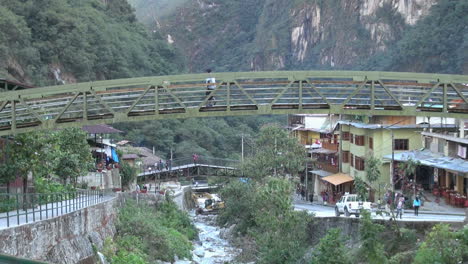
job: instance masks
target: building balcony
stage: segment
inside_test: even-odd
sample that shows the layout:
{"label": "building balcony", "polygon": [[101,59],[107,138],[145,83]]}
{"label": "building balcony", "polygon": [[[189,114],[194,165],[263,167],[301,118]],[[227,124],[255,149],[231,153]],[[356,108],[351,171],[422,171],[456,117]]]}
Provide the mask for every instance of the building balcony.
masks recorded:
{"label": "building balcony", "polygon": [[317,169],[323,170],[332,173],[338,173],[339,171],[339,167],[337,163],[337,161],[335,161],[335,165],[333,165],[328,161],[316,161],[315,163],[317,167]]}
{"label": "building balcony", "polygon": [[331,141],[326,140],[322,142],[322,148],[323,148],[334,151],[338,152],[339,148],[339,144],[332,141]]}

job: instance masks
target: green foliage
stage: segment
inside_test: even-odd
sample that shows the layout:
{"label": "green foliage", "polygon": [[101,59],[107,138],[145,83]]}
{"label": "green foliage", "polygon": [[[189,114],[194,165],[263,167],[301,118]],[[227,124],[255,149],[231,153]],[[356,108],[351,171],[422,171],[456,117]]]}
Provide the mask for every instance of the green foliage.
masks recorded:
{"label": "green foliage", "polygon": [[178,209],[177,205],[171,200],[158,204],[157,209],[159,221],[161,222],[161,224],[169,228],[176,230],[185,236],[190,240],[196,239],[197,232],[189,217],[187,213]]}
{"label": "green foliage", "polygon": [[254,212],[258,209],[255,204],[256,198],[256,183],[252,182],[247,184],[240,181],[232,181],[221,190],[220,194],[225,203],[225,207],[219,214],[217,220],[222,225],[236,225],[236,231],[242,234],[246,234],[248,230],[256,225],[254,218]]}
{"label": "green foliage", "polygon": [[0,195],[0,213],[11,211],[15,209],[17,205],[16,204],[16,199],[14,198],[10,198],[6,196],[2,195]]}
{"label": "green foliage", "polygon": [[[251,138],[257,134],[261,126],[267,123],[285,121],[285,116],[247,116],[245,117],[207,118],[195,118],[180,120],[151,121],[135,125],[135,123],[124,123],[115,125],[116,128],[127,132],[117,136],[117,139],[128,139],[140,146],[155,147],[157,155],[168,159],[172,148],[174,158],[190,158],[193,153],[205,156],[221,158],[240,159],[241,153],[241,134],[250,135]],[[246,136],[245,151],[245,155],[252,153],[253,147],[248,136]]]}
{"label": "green foliage", "polygon": [[303,170],[306,159],[306,153],[304,147],[294,138],[290,138],[287,131],[277,126],[264,126],[261,130],[256,142],[256,151],[254,156],[248,160],[244,166],[245,173],[251,177],[258,179],[260,179],[267,176],[276,175],[285,177],[287,175],[293,176],[298,174],[299,171]]}
{"label": "green foliage", "polygon": [[[100,79],[111,79],[149,75],[157,75],[173,73],[181,69],[180,62],[181,60],[158,32],[149,33],[142,25],[136,22],[136,18],[132,8],[125,0],[104,1],[94,0],[54,0],[18,1],[0,0],[0,49],[0,57],[5,60],[9,59],[19,63],[19,71],[9,71],[12,77],[21,79],[25,77],[38,85],[55,83],[51,80],[51,71],[59,66],[63,75],[71,76],[70,80],[86,81]],[[2,65],[6,69],[9,65]]]}
{"label": "green foliage", "polygon": [[362,213],[362,217],[361,224],[359,229],[360,237],[362,245],[359,251],[359,256],[367,263],[380,263],[382,264],[388,261],[386,257],[380,234],[384,229],[383,225],[373,223],[371,217],[370,212],[364,210]]}
{"label": "green foliage", "polygon": [[292,185],[288,180],[277,178],[267,177],[264,182],[258,182],[244,183],[236,181],[230,183],[222,190],[221,194],[226,205],[226,208],[220,211],[219,220],[221,224],[236,224],[236,230],[255,239],[258,252],[258,258],[257,263],[294,263],[303,256],[307,245],[307,234],[306,230],[311,218],[306,212],[294,212],[291,201]]}
{"label": "green foliage", "polygon": [[373,183],[378,180],[381,176],[380,168],[381,164],[381,161],[377,158],[375,157],[370,155],[366,160],[365,162],[366,166],[365,165],[366,176],[367,180],[371,183]]}
{"label": "green foliage", "polygon": [[123,160],[120,164],[120,170],[121,180],[122,186],[128,187],[128,185],[134,181],[137,175],[137,169],[126,162],[124,161]]}
{"label": "green foliage", "polygon": [[468,228],[465,227],[464,229],[458,232],[454,232],[450,230],[450,226],[446,224],[438,224],[432,228],[432,230],[428,235],[418,250],[413,263],[415,264],[432,263],[441,263],[448,264],[465,263],[468,259]]}
{"label": "green foliage", "polygon": [[[150,262],[154,262],[155,260],[174,261],[176,255],[180,258],[191,258],[191,253],[192,245],[188,238],[194,238],[196,234],[196,229],[190,222],[187,214],[179,211],[172,201],[166,201],[159,205],[157,209],[151,207],[144,203],[139,205],[132,201],[128,201],[126,205],[120,210],[118,219],[117,228],[118,234],[116,256],[112,256],[112,251],[105,256],[119,259],[119,263],[123,263],[130,258],[135,258],[138,262],[145,258]],[[119,255],[122,250],[124,252]]]}
{"label": "green foliage", "polygon": [[74,187],[71,185],[63,185],[55,181],[42,178],[39,177],[34,179],[35,192],[40,193],[60,193],[71,192],[75,191]]}
{"label": "green foliage", "polygon": [[0,173],[1,181],[6,182],[10,181],[17,175],[22,176],[24,179],[30,171],[35,178],[41,177],[50,179],[53,178],[58,178],[62,180],[64,184],[71,182],[76,183],[77,177],[87,172],[92,163],[92,157],[86,139],[86,133],[79,129],[74,128],[56,131],[27,133],[17,135],[14,140],[7,145],[6,155],[4,156],[5,162],[0,165]]}
{"label": "green foliage", "polygon": [[412,27],[404,31],[402,38],[387,51],[375,56],[365,64],[364,69],[399,71],[433,72],[442,73],[467,73],[468,67],[468,29],[466,26],[468,23],[468,2],[455,0],[441,0],[432,6],[428,15],[420,20]]}
{"label": "green foliage", "polygon": [[368,189],[367,185],[364,180],[359,177],[360,176],[355,176],[354,181],[354,188],[359,197],[359,199],[363,200],[367,200],[368,196]]}
{"label": "green foliage", "polygon": [[329,264],[346,264],[350,263],[347,255],[347,251],[344,245],[343,240],[340,234],[341,230],[337,228],[333,228],[328,230],[327,235],[320,239],[320,243],[315,248],[311,264],[322,264],[320,263]]}

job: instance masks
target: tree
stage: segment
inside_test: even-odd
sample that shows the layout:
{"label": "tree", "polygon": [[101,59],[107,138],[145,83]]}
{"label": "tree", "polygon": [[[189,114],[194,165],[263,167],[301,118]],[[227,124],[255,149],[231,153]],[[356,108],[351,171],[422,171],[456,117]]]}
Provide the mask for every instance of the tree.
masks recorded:
{"label": "tree", "polygon": [[[399,164],[398,168],[403,172],[403,176],[400,180],[404,181],[403,182],[403,183],[407,182],[412,175],[413,179],[413,183],[414,193],[416,195],[416,168],[422,164],[418,161],[411,158],[409,158],[406,162],[402,163]],[[408,191],[404,188],[403,189],[404,191]]]}
{"label": "tree", "polygon": [[373,156],[369,156],[366,160],[365,162],[366,168],[365,166],[366,175],[367,179],[371,184],[378,180],[381,176],[380,168],[381,162],[381,161]]}
{"label": "tree", "polygon": [[355,176],[354,181],[354,188],[359,197],[359,199],[364,200],[366,200],[368,197],[368,189],[367,185],[364,180],[359,177],[360,176]]}
{"label": "tree", "polygon": [[344,245],[342,237],[340,234],[341,230],[337,228],[333,228],[328,230],[327,235],[321,238],[319,243],[316,247],[314,251],[312,260],[311,264],[318,264],[322,263],[333,264],[347,264],[351,262],[348,259],[346,249]]}
{"label": "tree", "polygon": [[259,136],[256,141],[256,154],[244,164],[245,173],[249,176],[257,179],[261,179],[267,176],[282,176],[284,177],[289,174],[291,176],[297,175],[299,171],[303,170],[306,159],[306,153],[304,147],[295,139],[289,137],[287,131],[275,125],[270,125],[262,128]]}
{"label": "tree", "polygon": [[78,128],[68,128],[56,132],[53,136],[52,144],[55,145],[53,153],[55,160],[53,171],[53,174],[62,179],[64,184],[69,180],[76,186],[78,176],[88,172],[93,167],[93,161],[88,143],[86,139],[87,135],[84,131]]}
{"label": "tree", "polygon": [[384,248],[379,235],[384,229],[383,225],[373,223],[371,217],[370,212],[363,210],[361,224],[359,230],[360,237],[362,245],[359,251],[359,255],[368,263],[376,263],[383,264],[388,262],[387,258],[385,254]]}
{"label": "tree", "polygon": [[121,176],[121,181],[122,187],[128,187],[130,183],[132,183],[135,179],[137,175],[137,169],[126,162],[122,160],[121,165],[121,170],[120,168]]}
{"label": "tree", "polygon": [[307,234],[306,230],[311,218],[306,212],[297,212],[293,210],[291,195],[293,189],[291,184],[288,180],[274,177],[266,177],[265,183],[261,184],[257,190],[257,195],[254,210],[254,218],[256,226],[255,231],[252,233],[259,248],[259,261],[256,263],[275,263],[279,264],[288,263],[296,263],[304,254],[307,244]]}
{"label": "tree", "polygon": [[[365,164],[366,177],[370,185],[375,189],[376,188],[372,185],[381,177],[380,165],[381,167],[381,161],[375,157],[371,155],[368,155],[370,156],[366,159]],[[380,196],[380,192],[378,195]]]}
{"label": "tree", "polygon": [[452,232],[449,225],[443,224],[439,224],[434,226],[426,238],[425,242],[423,242],[417,252],[413,264],[436,263],[453,264],[460,263],[465,263],[468,259],[468,228],[466,227],[462,230],[458,232]]}

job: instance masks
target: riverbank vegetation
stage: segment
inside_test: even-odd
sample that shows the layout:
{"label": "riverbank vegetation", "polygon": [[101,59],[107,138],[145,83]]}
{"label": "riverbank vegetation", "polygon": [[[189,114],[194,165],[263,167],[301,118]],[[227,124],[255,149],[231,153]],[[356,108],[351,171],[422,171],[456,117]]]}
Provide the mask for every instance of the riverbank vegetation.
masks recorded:
{"label": "riverbank vegetation", "polygon": [[[460,231],[453,230],[447,225],[437,225],[426,234],[402,227],[398,222],[379,223],[372,220],[369,212],[363,212],[360,220],[358,233],[349,237],[342,235],[344,230],[333,228],[325,232],[312,216],[302,211],[295,211],[293,207],[293,186],[304,163],[305,151],[296,147],[297,141],[289,138],[281,128],[274,126],[267,126],[262,128],[255,144],[255,154],[248,157],[244,165],[244,171],[249,180],[233,180],[220,191],[226,206],[219,214],[218,221],[221,226],[231,226],[235,238],[232,242],[243,241],[236,246],[244,247],[243,253],[237,257],[239,261],[255,261],[255,263],[308,263],[315,264],[330,263],[337,264],[360,263],[380,263],[384,264],[409,263],[463,263],[468,260],[468,227]],[[323,236],[319,241],[318,236]]]}
{"label": "riverbank vegetation", "polygon": [[153,263],[157,260],[172,262],[177,258],[184,259],[191,259],[192,242],[189,242],[197,237],[197,232],[187,213],[180,211],[172,200],[168,199],[155,205],[150,205],[144,201],[137,203],[133,200],[127,200],[124,207],[120,209],[116,227],[117,233],[113,240],[109,239],[105,242],[103,253],[111,264],[116,264],[133,263],[140,264]]}
{"label": "riverbank vegetation", "polygon": [[234,231],[241,236],[249,238],[251,243],[249,243],[251,256],[245,256],[258,263],[294,263],[302,257],[307,247],[307,229],[310,218],[307,213],[294,211],[291,194],[294,189],[291,179],[301,170],[300,164],[304,164],[305,152],[303,148],[299,146],[297,140],[289,138],[284,130],[277,126],[265,126],[261,130],[259,135],[255,142],[255,152],[246,162],[244,169],[247,176],[251,176],[251,180],[247,182],[233,181],[221,190],[221,195],[227,207],[219,213],[218,222],[223,226],[235,225]]}

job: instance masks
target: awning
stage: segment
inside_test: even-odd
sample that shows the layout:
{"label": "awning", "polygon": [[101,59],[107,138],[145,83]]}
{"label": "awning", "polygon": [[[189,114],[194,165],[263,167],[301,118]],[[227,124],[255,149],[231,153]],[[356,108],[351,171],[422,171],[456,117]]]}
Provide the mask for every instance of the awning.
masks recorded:
{"label": "awning", "polygon": [[354,180],[352,177],[347,174],[342,173],[339,173],[335,174],[322,178],[322,180],[326,181],[336,186],[344,183],[349,182]]}

